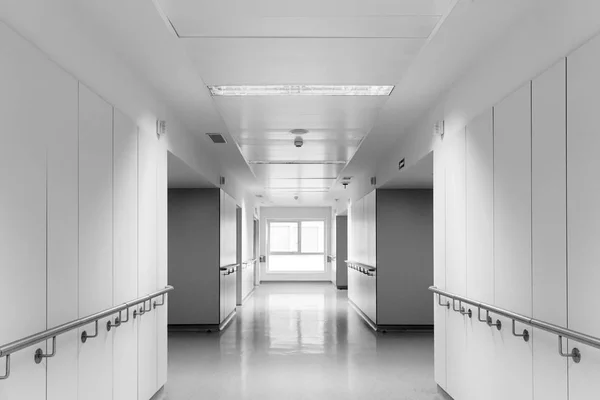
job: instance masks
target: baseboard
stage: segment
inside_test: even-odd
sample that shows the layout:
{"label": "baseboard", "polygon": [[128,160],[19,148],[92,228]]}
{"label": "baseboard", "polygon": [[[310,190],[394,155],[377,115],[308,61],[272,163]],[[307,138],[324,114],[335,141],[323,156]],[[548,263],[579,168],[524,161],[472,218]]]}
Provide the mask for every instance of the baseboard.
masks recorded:
{"label": "baseboard", "polygon": [[157,399],[162,398],[162,395],[164,390],[164,386],[162,386],[151,398],[150,400],[159,400]]}
{"label": "baseboard", "polygon": [[168,331],[171,332],[211,332],[219,330],[219,324],[172,324],[168,326]]}
{"label": "baseboard", "polygon": [[352,300],[348,299],[348,302],[364,321],[364,322],[376,332],[378,331],[378,327]]}
{"label": "baseboard", "polygon": [[229,325],[236,315],[236,310],[233,310],[227,317],[219,326],[219,330],[221,331],[225,329]]}
{"label": "baseboard", "polygon": [[428,333],[433,332],[435,326],[431,325],[378,325],[378,330],[384,332],[388,331],[405,332],[426,332]]}
{"label": "baseboard", "polygon": [[443,388],[438,385],[437,384],[438,393],[440,393],[445,400],[454,400]]}
{"label": "baseboard", "polygon": [[261,284],[268,284],[272,283],[276,284],[287,283],[326,283],[330,284],[332,282],[329,280],[312,280],[308,279],[310,280],[263,280],[262,279]]}
{"label": "baseboard", "polygon": [[246,296],[247,297],[243,298],[241,304],[238,304],[238,306],[243,306],[243,305],[254,293],[256,289],[256,285]]}

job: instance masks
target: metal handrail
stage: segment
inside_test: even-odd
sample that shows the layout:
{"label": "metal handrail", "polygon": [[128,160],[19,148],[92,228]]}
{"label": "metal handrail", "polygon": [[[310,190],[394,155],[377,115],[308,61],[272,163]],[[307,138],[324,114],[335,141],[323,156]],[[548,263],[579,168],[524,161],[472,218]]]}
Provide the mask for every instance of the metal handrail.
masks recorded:
{"label": "metal handrail", "polygon": [[376,267],[369,265],[353,261],[349,260],[345,260],[345,263],[348,264],[352,264],[366,269],[370,271],[375,271],[376,269]]}
{"label": "metal handrail", "polygon": [[119,313],[119,321],[115,324],[107,323],[107,330],[121,325],[121,323],[128,322],[120,319],[121,312],[137,305],[143,303],[145,309],[145,303],[162,295],[162,303],[155,303],[154,308],[165,304],[164,298],[165,294],[175,289],[171,286],[166,286],[165,288],[137,299],[122,304],[88,316],[71,321],[55,327],[9,343],[4,345],[0,346],[0,358],[6,357],[6,364],[5,375],[0,376],[0,380],[7,379],[10,375],[10,355],[16,352],[45,341],[49,339],[53,339],[53,352],[45,355],[41,349],[37,349],[34,356],[34,360],[37,364],[44,358],[49,358],[54,356],[56,352],[56,337],[60,335],[92,323],[95,325],[95,335],[88,335],[85,330],[80,337],[84,344],[86,340],[96,337],[98,330],[98,321],[106,317]]}
{"label": "metal handrail", "polygon": [[236,263],[232,263],[234,264],[224,265],[226,266],[221,266],[218,268],[222,271],[229,270],[227,269],[239,267],[240,264]]}
{"label": "metal handrail", "polygon": [[[563,337],[595,348],[600,349],[600,338],[595,337],[530,317],[526,316],[491,305],[473,300],[460,295],[455,294],[439,289],[434,286],[432,286],[428,289],[438,295],[438,304],[449,309],[449,302],[443,304],[441,300],[442,296],[453,301],[457,300],[461,303],[468,304],[478,308],[478,320],[486,323],[491,327],[496,327],[499,331],[503,324],[498,320],[496,324],[492,324],[492,319],[489,315],[490,312],[512,320],[512,334],[516,337],[521,337],[526,343],[529,339],[529,332],[524,329],[522,334],[515,333],[515,323],[517,322],[549,332],[558,336],[558,351],[561,356],[572,358],[575,363],[581,362],[581,353],[579,349],[575,348],[569,353],[563,353]],[[487,310],[487,319],[481,319],[481,309]]]}

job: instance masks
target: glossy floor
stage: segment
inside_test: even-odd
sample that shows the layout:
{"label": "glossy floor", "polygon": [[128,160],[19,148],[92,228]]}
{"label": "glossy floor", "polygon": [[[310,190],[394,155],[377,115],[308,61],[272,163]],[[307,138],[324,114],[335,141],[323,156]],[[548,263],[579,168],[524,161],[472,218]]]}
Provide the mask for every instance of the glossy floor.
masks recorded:
{"label": "glossy floor", "polygon": [[383,399],[440,400],[444,397],[438,390],[433,378],[433,336],[429,333],[399,333],[375,334],[348,305],[346,291],[338,291],[331,284],[311,283],[271,283],[261,285],[239,310],[237,317],[227,329],[220,333],[171,333],[169,337],[169,382],[157,398],[163,400],[214,399],[284,400],[335,399]]}

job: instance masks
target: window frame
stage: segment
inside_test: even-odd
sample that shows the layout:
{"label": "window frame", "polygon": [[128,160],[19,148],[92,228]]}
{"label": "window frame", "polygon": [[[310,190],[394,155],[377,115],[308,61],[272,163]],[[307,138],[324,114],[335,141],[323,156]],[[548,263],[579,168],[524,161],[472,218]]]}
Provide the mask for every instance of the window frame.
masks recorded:
{"label": "window frame", "polygon": [[[324,218],[311,218],[289,219],[282,219],[275,218],[271,219],[267,219],[267,273],[288,274],[305,274],[326,273],[327,271],[326,255],[327,251],[327,220]],[[322,256],[324,262],[322,271],[274,271],[270,270],[270,264],[269,260],[271,255],[276,256]],[[297,223],[298,227],[298,251],[294,252],[282,252],[278,251],[274,252],[271,251],[271,222],[280,223]],[[323,252],[302,252],[302,222],[314,222],[312,221],[323,222],[324,233],[323,238]]]}

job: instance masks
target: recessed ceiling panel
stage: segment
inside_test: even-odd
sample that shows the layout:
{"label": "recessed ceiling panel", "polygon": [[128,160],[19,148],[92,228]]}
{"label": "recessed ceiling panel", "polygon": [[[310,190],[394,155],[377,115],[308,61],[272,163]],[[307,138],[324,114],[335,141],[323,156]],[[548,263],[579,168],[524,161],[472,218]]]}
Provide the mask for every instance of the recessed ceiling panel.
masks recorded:
{"label": "recessed ceiling panel", "polygon": [[335,178],[331,179],[318,179],[304,178],[296,179],[279,178],[268,180],[264,190],[274,190],[295,189],[300,190],[328,190],[335,182]]}
{"label": "recessed ceiling panel", "polygon": [[344,132],[350,132],[363,136],[368,132],[374,123],[381,108],[389,97],[258,97],[226,98],[214,98],[216,104],[233,136],[240,136],[247,131],[252,133],[252,138],[256,135],[264,135],[270,132],[286,133],[293,129],[306,129],[314,133],[335,131]]}
{"label": "recessed ceiling panel", "polygon": [[260,164],[250,166],[257,179],[262,182],[266,182],[272,179],[289,178],[333,178],[337,177],[344,167],[344,164],[287,164]]}
{"label": "recessed ceiling panel", "polygon": [[335,141],[310,141],[306,140],[301,148],[295,148],[293,136],[286,141],[281,142],[277,141],[259,142],[249,145],[243,143],[239,145],[242,152],[248,161],[264,160],[275,161],[349,161],[358,148],[359,142],[352,143]]}
{"label": "recessed ceiling panel", "polygon": [[167,15],[187,13],[215,17],[220,16],[224,17],[229,16],[289,16],[315,17],[324,16],[359,16],[404,15],[439,15],[443,12],[443,8],[451,0],[310,0],[297,1],[291,0],[221,0],[217,1],[209,0],[158,0]]}
{"label": "recessed ceiling panel", "polygon": [[185,14],[171,17],[171,21],[178,35],[183,38],[250,37],[284,37],[297,38],[310,37],[347,38],[427,38],[432,32],[441,16],[406,16],[402,15],[386,16],[371,16],[289,17],[242,17],[212,18],[202,15]]}
{"label": "recessed ceiling panel", "polygon": [[191,59],[198,69],[205,85],[289,85],[298,84],[321,85],[393,85],[398,82],[426,41],[426,39],[331,39],[240,38],[214,39],[183,39]]}
{"label": "recessed ceiling panel", "polygon": [[430,35],[450,0],[305,0],[301,1],[281,0],[257,0],[253,1],[241,0],[158,0],[159,5],[180,37],[371,37],[412,37],[425,38]]}

